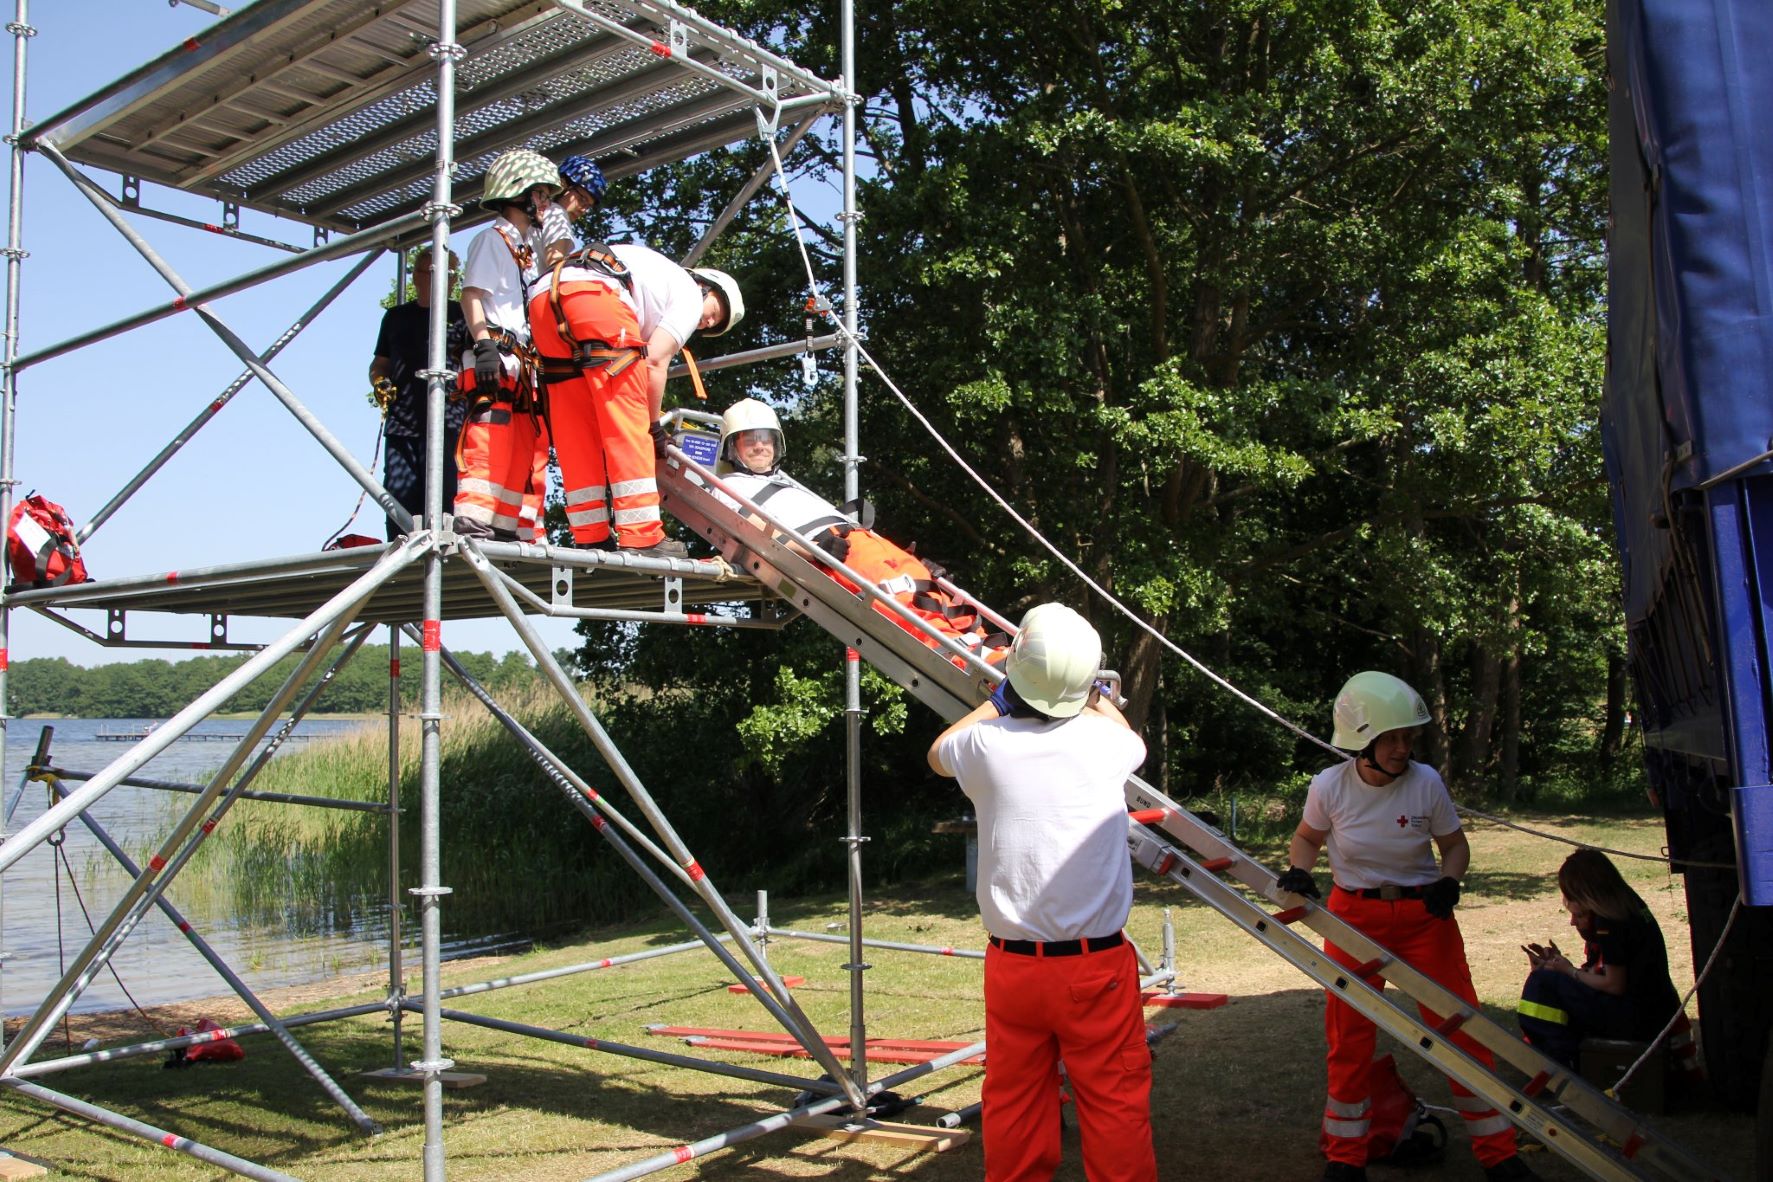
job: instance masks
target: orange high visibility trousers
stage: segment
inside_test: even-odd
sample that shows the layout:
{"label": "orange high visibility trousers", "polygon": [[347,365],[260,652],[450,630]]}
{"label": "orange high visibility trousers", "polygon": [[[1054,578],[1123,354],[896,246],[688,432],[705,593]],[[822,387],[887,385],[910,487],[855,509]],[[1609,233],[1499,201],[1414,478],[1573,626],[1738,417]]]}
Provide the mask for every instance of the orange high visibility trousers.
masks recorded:
{"label": "orange high visibility trousers", "polygon": [[459,475],[453,514],[478,521],[497,530],[518,533],[527,522],[541,522],[549,442],[546,424],[539,414],[513,408],[518,388],[507,371],[495,400],[484,399],[476,392],[474,370],[468,369],[458,377],[459,388],[469,391],[470,408],[457,441],[456,462]]}
{"label": "orange high visibility trousers", "polygon": [[1157,1175],[1150,1120],[1151,1055],[1147,1045],[1135,956],[1129,943],[1111,949],[1066,957],[1027,956],[987,947],[984,980],[987,1043],[982,1115],[986,1182],[1049,1182],[1061,1159],[1059,1066],[1062,1059],[1077,1111],[1085,1170],[1091,1182],[1155,1182]]}
{"label": "orange high visibility trousers", "polygon": [[[1332,889],[1328,909],[1475,1008],[1477,1002],[1456,917],[1443,920],[1429,915],[1421,899],[1380,900],[1367,898],[1338,888]],[[1324,1112],[1322,1144],[1328,1160],[1358,1166],[1366,1165],[1370,1104],[1369,1074],[1376,1043],[1376,1026],[1331,991],[1326,991],[1325,1031],[1328,1048],[1328,1095]],[[1515,1128],[1506,1116],[1456,1082],[1448,1080],[1478,1162],[1487,1168],[1516,1154]],[[1492,1054],[1461,1031],[1454,1031],[1452,1041],[1488,1068],[1493,1067]],[[1326,940],[1325,954],[1346,968],[1359,967],[1360,959]],[[1425,1007],[1418,1007],[1425,1021],[1436,1024],[1441,1019]],[[1383,988],[1384,980],[1376,975],[1365,979],[1376,988]]]}
{"label": "orange high visibility trousers", "polygon": [[[612,377],[607,368],[592,368],[573,378],[549,382],[548,395],[552,440],[564,483],[566,513],[575,543],[586,546],[607,540],[613,532],[620,547],[647,548],[664,540],[650,428],[646,362],[640,358]],[[602,341],[620,349],[644,344],[633,310],[600,281],[561,282],[558,296],[571,333],[579,342]],[[545,358],[570,359],[573,350],[559,332],[547,290],[531,299],[530,314],[535,346]]]}

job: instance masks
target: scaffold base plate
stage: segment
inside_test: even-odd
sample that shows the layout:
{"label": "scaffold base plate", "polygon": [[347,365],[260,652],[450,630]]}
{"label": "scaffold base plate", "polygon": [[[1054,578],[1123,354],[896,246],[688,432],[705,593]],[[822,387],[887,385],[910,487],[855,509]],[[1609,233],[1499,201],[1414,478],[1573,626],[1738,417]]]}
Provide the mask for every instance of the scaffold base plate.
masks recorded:
{"label": "scaffold base plate", "polygon": [[[361,1073],[362,1077],[405,1083],[422,1084],[426,1077],[424,1073],[407,1068],[394,1068],[390,1067]],[[479,1073],[449,1071],[440,1073],[438,1077],[444,1088],[453,1090],[470,1088],[486,1083],[488,1077]]]}
{"label": "scaffold base plate", "polygon": [[822,1115],[804,1117],[794,1122],[793,1127],[839,1141],[888,1144],[919,1151],[944,1152],[968,1144],[972,1135],[969,1130],[940,1128],[869,1120],[856,1121],[847,1116]]}

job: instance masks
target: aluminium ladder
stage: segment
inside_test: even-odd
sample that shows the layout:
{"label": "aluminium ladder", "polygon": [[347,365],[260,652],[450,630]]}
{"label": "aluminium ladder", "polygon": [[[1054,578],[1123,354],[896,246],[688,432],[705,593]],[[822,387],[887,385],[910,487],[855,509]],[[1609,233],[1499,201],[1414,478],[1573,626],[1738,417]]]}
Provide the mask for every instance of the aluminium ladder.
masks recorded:
{"label": "aluminium ladder", "polygon": [[[1589,1083],[1317,904],[1277,890],[1275,874],[1230,843],[1225,836],[1135,776],[1127,783],[1130,852],[1141,865],[1175,882],[1379,1026],[1594,1179],[1724,1179]],[[812,545],[736,492],[724,493],[746,510],[740,513],[711,491],[719,478],[675,447],[657,469],[663,508],[710,542],[737,571],[756,579],[944,718],[953,721],[989,696],[997,677],[856,573],[822,555],[819,563],[837,568],[865,592],[852,593],[804,555]],[[1463,1032],[1527,1078],[1519,1087],[1484,1067],[1446,1037],[1456,1029]],[[1335,963],[1294,925],[1304,926],[1361,960],[1358,973]],[[1363,978],[1376,974],[1396,992],[1373,988]],[[1187,853],[1150,832],[1148,824],[1186,847]],[[1410,1002],[1442,1017],[1431,1023]],[[1272,913],[1264,900],[1283,908]]]}

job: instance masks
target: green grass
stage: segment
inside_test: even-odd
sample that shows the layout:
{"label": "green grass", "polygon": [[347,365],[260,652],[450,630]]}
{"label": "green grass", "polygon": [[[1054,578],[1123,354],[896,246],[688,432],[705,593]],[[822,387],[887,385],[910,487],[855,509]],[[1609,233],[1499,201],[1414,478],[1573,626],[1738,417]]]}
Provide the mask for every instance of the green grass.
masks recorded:
{"label": "green grass", "polygon": [[[1154,1023],[1178,1025],[1157,1051],[1153,1103],[1161,1177],[1253,1182],[1315,1177],[1323,1078],[1320,990],[1171,884],[1144,881],[1128,931],[1154,953],[1165,908],[1175,917],[1184,987],[1230,994],[1230,1005],[1206,1012],[1152,1011]],[[461,1025],[445,1025],[443,1052],[463,1069],[489,1076],[483,1087],[445,1093],[445,1138],[451,1182],[574,1181],[781,1110],[792,1092]],[[249,1038],[244,1063],[168,1072],[150,1059],[55,1076],[42,1082],[314,1182],[372,1182],[419,1177],[424,1133],[418,1090],[353,1074],[390,1063],[387,1019],[376,1016],[306,1028],[302,1041],[387,1130],[377,1139],[362,1138],[272,1039]],[[602,1039],[685,1050],[643,1031],[651,1023],[770,1029],[771,1021],[753,1001],[725,992],[726,972],[700,951],[464,999],[461,1008]],[[1460,914],[1481,999],[1504,1021],[1525,969],[1517,944],[1564,931],[1551,879],[1565,847],[1481,823],[1473,825],[1474,873]],[[793,1132],[776,1134],[663,1175],[717,1179],[827,1178],[847,1182],[915,1176],[926,1182],[971,1182],[982,1173],[979,1143],[936,1157],[893,1148],[839,1145]],[[872,1035],[961,1040],[978,1038],[983,1024],[977,961],[871,951],[866,1017]],[[0,1100],[0,1146],[53,1163],[61,1176],[95,1181],[216,1179],[219,1171],[9,1096]],[[872,894],[865,924],[870,937],[977,948],[983,940],[975,905],[959,883],[957,844],[952,873]],[[685,939],[674,925],[656,921],[596,929],[565,943],[492,964],[446,965],[445,983],[463,983],[610,956]],[[826,1032],[848,1033],[847,948],[783,940],[770,948],[779,969],[809,978],[796,997]],[[1655,1122],[1739,1180],[1751,1174],[1753,1118],[1701,1110]],[[1691,963],[1675,881],[1652,863],[1621,863],[1668,931],[1676,985],[1691,984]],[[1540,814],[1531,823],[1551,833],[1652,853],[1661,831],[1649,817],[1597,820]],[[904,1089],[930,1094],[917,1122],[978,1099],[979,1072],[965,1067]],[[790,899],[771,894],[776,923],[815,931],[845,918],[835,895]],[[1458,1134],[1446,1165],[1417,1176],[1475,1181],[1480,1175]],[[1405,1075],[1430,1103],[1446,1104],[1445,1085],[1405,1053]],[[380,985],[366,984],[298,1006],[313,1009],[380,997]],[[816,1076],[809,1064],[751,1056],[717,1056],[773,1070]],[[1549,1182],[1571,1182],[1576,1172],[1541,1152],[1533,1164]],[[728,898],[748,916],[754,882],[727,882]],[[1068,1134],[1064,1182],[1082,1179],[1074,1131]],[[418,1022],[408,1021],[408,1053],[417,1053]]]}

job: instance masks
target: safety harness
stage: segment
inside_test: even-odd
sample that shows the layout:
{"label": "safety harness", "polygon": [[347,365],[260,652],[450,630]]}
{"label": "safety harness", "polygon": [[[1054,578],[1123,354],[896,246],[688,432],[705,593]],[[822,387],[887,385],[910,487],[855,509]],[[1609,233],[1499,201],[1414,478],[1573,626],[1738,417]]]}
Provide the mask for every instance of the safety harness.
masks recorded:
{"label": "safety harness", "polygon": [[581,341],[574,334],[563,308],[559,289],[562,270],[569,264],[599,273],[620,284],[632,294],[633,277],[627,266],[604,244],[597,241],[556,263],[550,276],[549,302],[559,336],[570,348],[570,356],[563,358],[541,357],[539,361],[542,383],[549,385],[574,379],[591,370],[604,369],[612,379],[648,356],[645,341],[629,346],[594,339]]}

